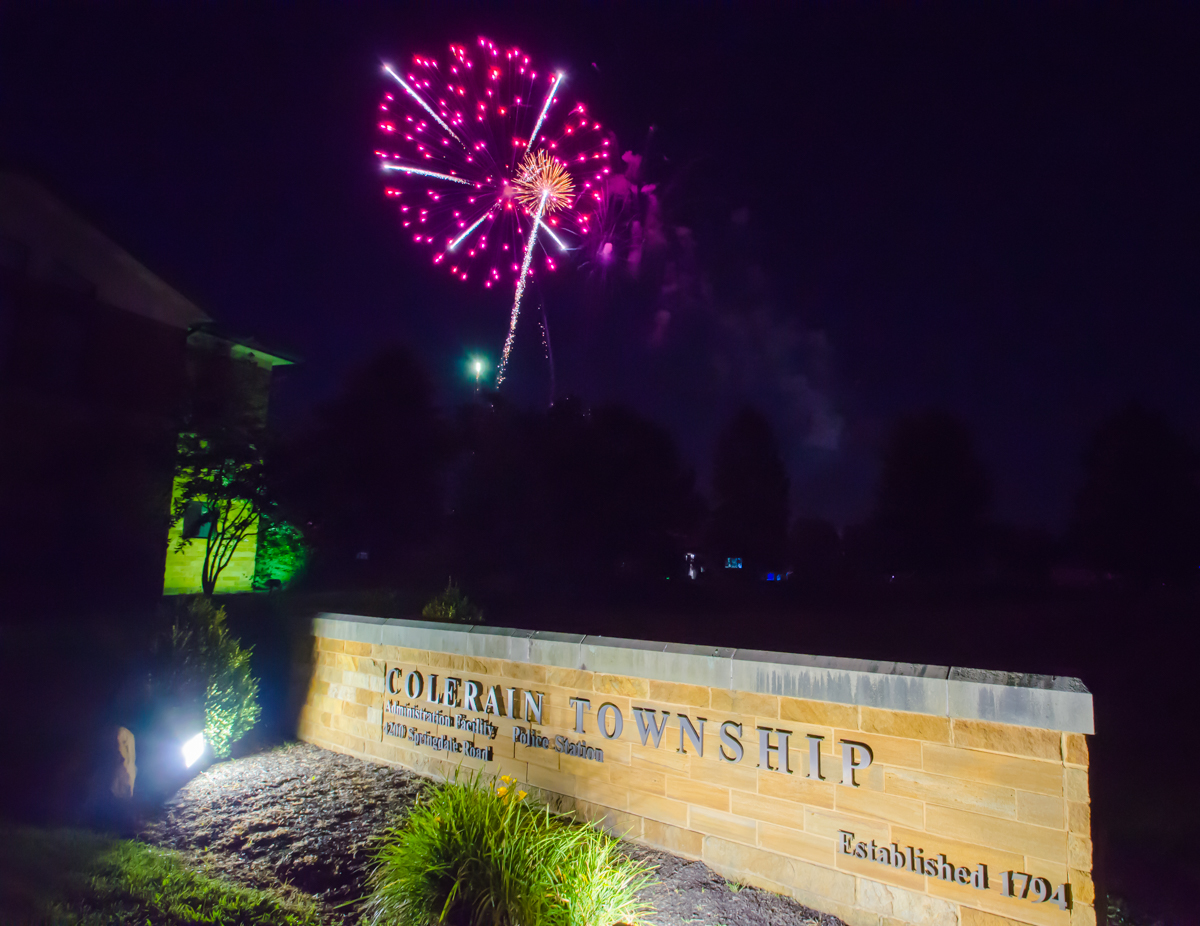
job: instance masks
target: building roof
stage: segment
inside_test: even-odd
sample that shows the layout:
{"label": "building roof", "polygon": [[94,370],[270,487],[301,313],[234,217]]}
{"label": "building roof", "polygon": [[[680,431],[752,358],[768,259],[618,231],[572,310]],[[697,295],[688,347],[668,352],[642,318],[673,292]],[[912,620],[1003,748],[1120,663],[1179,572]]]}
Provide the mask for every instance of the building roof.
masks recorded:
{"label": "building roof", "polygon": [[130,254],[67,206],[37,182],[24,175],[0,171],[0,237],[21,245],[27,250],[27,269],[32,276],[53,280],[64,272],[86,281],[98,300],[118,308],[185,330],[211,321],[210,316],[135,259]]}
{"label": "building roof", "polygon": [[291,365],[300,362],[296,356],[267,346],[254,337],[231,333],[216,322],[206,322],[194,326],[189,330],[188,343],[198,346],[222,345],[231,356],[250,359],[259,365],[268,368]]}

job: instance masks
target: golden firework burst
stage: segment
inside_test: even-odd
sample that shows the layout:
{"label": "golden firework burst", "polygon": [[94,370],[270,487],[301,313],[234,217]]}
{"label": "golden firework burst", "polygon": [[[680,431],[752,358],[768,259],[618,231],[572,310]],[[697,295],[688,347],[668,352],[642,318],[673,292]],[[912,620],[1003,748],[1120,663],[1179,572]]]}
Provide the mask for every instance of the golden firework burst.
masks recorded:
{"label": "golden firework burst", "polygon": [[545,196],[544,215],[569,206],[574,183],[564,164],[543,150],[534,153],[527,153],[520,165],[512,184],[515,198],[529,210],[535,211]]}

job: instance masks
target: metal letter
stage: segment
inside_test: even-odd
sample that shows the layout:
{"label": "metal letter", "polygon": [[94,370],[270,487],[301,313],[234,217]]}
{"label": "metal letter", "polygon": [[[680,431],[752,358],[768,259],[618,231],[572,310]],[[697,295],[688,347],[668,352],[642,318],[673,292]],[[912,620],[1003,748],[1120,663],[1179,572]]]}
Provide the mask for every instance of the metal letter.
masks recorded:
{"label": "metal letter", "polygon": [[585,732],[583,728],[583,714],[585,710],[590,710],[590,700],[579,698],[570,698],[569,703],[575,707],[576,717],[575,732],[581,734]]}
{"label": "metal letter", "polygon": [[[661,723],[657,722],[655,709],[634,708],[635,717],[643,747],[647,742],[648,736],[652,737],[654,747],[658,748],[669,716],[665,711]],[[645,720],[648,714],[650,723]]]}
{"label": "metal letter", "polygon": [[396,687],[395,682],[396,678],[402,674],[402,670],[398,668],[392,668],[388,674],[388,692],[391,694],[399,694],[400,689]]}
{"label": "metal letter", "polygon": [[524,693],[524,705],[525,721],[530,722],[531,718],[537,722],[542,724],[543,704],[544,693],[536,693],[536,701],[533,693],[526,691]]}
{"label": "metal letter", "polygon": [[[744,750],[738,738],[742,735],[742,724],[726,721],[721,724],[719,736],[720,742],[718,755],[722,761],[736,763],[741,761],[744,755]],[[729,733],[727,728],[731,728],[736,731],[736,736]],[[730,751],[727,755],[726,746]]]}
{"label": "metal letter", "polygon": [[842,740],[840,744],[842,749],[842,763],[843,767],[842,784],[853,787],[859,786],[854,780],[854,771],[864,770],[872,764],[873,754],[870,748],[865,744]]}
{"label": "metal letter", "polygon": [[438,692],[438,675],[430,673],[429,684],[425,700],[429,703],[441,703],[441,698]]}
{"label": "metal letter", "polygon": [[851,854],[854,834],[846,831],[839,831],[840,841],[840,851],[844,854]]}
{"label": "metal letter", "polygon": [[[788,741],[791,731],[775,730],[769,728],[757,727],[759,734],[759,768],[774,770],[783,773],[791,774],[788,755]],[[779,768],[771,769],[768,755],[772,751],[776,752],[779,762]],[[777,733],[780,741],[778,746],[770,745],[770,734],[773,732]]]}
{"label": "metal letter", "polygon": [[[606,703],[601,705],[597,712],[597,716],[599,727],[599,731],[602,737],[608,740],[616,739],[621,735],[623,728],[623,717],[619,708],[615,705],[611,703]],[[608,722],[607,714],[611,712],[615,712],[614,723],[614,732],[610,735],[607,731]]]}
{"label": "metal letter", "polygon": [[443,702],[447,707],[458,707],[458,691],[462,684],[462,680],[458,678],[447,678]]}
{"label": "metal letter", "polygon": [[809,760],[808,771],[805,777],[815,780],[824,780],[824,776],[821,774],[820,765],[820,745],[824,737],[811,734],[807,734],[806,737],[809,743]]}
{"label": "metal letter", "polygon": [[423,689],[424,682],[423,677],[419,671],[413,670],[407,675],[405,683],[405,692],[409,698],[415,699],[420,697]]}
{"label": "metal letter", "polygon": [[476,680],[467,680],[465,687],[464,706],[466,710],[477,712],[481,712],[479,705],[479,697],[481,693],[481,686]]}
{"label": "metal letter", "polygon": [[699,718],[699,731],[693,724],[687,715],[679,714],[680,722],[680,744],[677,752],[687,755],[684,741],[685,735],[691,740],[699,756],[703,757],[703,734],[706,718]]}

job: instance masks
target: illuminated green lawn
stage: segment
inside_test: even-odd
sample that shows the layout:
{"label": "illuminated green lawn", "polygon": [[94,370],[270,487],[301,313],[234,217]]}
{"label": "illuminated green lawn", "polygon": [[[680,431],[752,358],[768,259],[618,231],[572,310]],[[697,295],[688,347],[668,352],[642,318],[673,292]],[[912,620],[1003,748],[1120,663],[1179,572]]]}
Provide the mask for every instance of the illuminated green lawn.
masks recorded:
{"label": "illuminated green lawn", "polygon": [[77,829],[38,830],[0,828],[0,923],[17,923],[35,926],[175,926],[179,924],[218,924],[224,926],[315,926],[321,921],[314,911],[277,896],[210,878],[187,868],[176,854],[131,841],[113,839]]}

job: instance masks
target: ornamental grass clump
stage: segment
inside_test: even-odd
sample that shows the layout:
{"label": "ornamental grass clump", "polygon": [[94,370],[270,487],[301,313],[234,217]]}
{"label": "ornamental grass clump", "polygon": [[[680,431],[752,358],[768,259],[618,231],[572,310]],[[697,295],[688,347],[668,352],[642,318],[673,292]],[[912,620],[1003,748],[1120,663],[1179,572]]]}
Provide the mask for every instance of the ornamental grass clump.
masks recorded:
{"label": "ornamental grass clump", "polygon": [[435,788],[428,798],[414,807],[403,824],[388,831],[378,852],[367,919],[378,926],[606,926],[638,923],[651,909],[638,899],[638,894],[651,880],[646,866],[622,854],[618,842],[591,824],[579,824],[533,805],[508,776],[489,784],[478,775],[465,779],[456,778]]}

